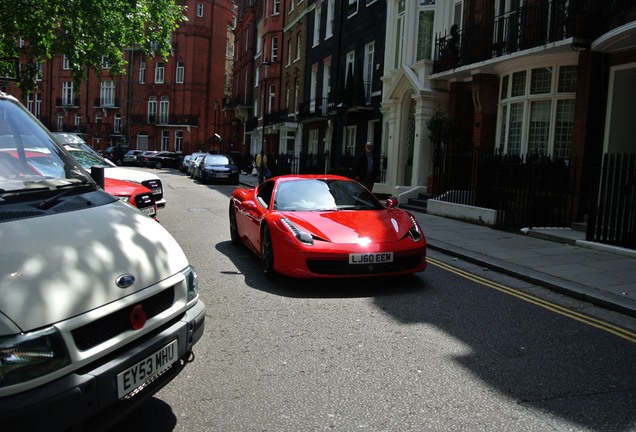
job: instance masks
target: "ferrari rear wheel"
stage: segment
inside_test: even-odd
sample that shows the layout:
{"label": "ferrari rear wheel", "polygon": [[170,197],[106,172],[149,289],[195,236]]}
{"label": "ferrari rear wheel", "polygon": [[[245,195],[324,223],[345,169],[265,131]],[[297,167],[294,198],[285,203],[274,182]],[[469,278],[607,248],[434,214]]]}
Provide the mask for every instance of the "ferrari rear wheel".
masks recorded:
{"label": "ferrari rear wheel", "polygon": [[261,236],[261,257],[262,269],[264,274],[269,277],[274,276],[275,273],[274,268],[274,253],[271,239],[271,235],[268,226],[264,225]]}
{"label": "ferrari rear wheel", "polygon": [[238,230],[235,210],[234,206],[231,202],[229,210],[230,231],[231,237],[231,242],[235,245],[240,245],[240,236]]}

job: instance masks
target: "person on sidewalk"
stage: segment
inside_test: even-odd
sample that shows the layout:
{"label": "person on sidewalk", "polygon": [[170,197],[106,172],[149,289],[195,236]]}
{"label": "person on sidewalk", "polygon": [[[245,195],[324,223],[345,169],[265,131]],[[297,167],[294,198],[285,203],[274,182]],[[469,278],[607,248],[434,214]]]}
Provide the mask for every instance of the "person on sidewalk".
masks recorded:
{"label": "person on sidewalk", "polygon": [[363,184],[368,190],[372,192],[375,181],[379,180],[379,158],[373,153],[373,145],[370,141],[365,144],[365,151],[358,155],[355,160],[353,169],[354,175],[354,179]]}
{"label": "person on sidewalk", "polygon": [[267,163],[267,156],[261,152],[260,152],[256,155],[256,159],[255,162],[258,174],[259,183],[263,181],[267,178],[266,173],[267,170],[268,172]]}

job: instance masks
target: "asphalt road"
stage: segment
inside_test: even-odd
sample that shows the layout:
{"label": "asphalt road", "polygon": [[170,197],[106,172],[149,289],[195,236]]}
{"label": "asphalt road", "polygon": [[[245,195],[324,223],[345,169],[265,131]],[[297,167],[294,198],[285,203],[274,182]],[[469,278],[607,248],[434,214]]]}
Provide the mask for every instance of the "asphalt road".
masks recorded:
{"label": "asphalt road", "polygon": [[228,198],[233,186],[201,186],[174,170],[161,170],[168,205],[158,213],[160,221],[177,239],[199,274],[203,300],[207,306],[206,331],[195,349],[196,358],[179,377],[114,430],[149,431],[472,431],[636,431],[636,338],[618,336],[604,326],[569,313],[590,307],[547,292],[547,299],[536,303],[514,292],[543,295],[544,290],[431,252],[429,270],[416,276],[349,281],[325,281],[269,280],[261,274],[259,261],[245,249],[231,245],[227,217]]}

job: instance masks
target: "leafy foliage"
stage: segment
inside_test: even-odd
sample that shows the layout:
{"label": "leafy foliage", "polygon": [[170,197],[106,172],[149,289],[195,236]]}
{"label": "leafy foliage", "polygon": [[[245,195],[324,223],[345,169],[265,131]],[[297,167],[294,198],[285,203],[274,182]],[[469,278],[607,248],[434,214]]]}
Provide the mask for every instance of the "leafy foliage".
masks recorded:
{"label": "leafy foliage", "polygon": [[184,6],[179,6],[175,0],[3,0],[0,4],[0,58],[19,57],[21,64],[19,82],[22,92],[28,92],[35,88],[35,78],[37,71],[37,64],[60,54],[66,55],[74,81],[78,83],[85,78],[88,70],[101,71],[103,59],[107,61],[112,75],[119,75],[125,73],[124,49],[135,48],[147,55],[154,55],[164,58],[168,57],[173,32],[184,19]]}

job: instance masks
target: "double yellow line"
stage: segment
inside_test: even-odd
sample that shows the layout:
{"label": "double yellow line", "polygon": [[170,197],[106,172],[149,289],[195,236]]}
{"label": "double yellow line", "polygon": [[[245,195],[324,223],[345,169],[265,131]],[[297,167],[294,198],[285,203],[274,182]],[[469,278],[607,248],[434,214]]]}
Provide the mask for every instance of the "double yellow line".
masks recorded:
{"label": "double yellow line", "polygon": [[570,310],[566,308],[498,283],[460,269],[428,256],[427,262],[464,278],[515,297],[543,308],[612,334],[629,341],[636,343],[636,333],[589,316]]}

